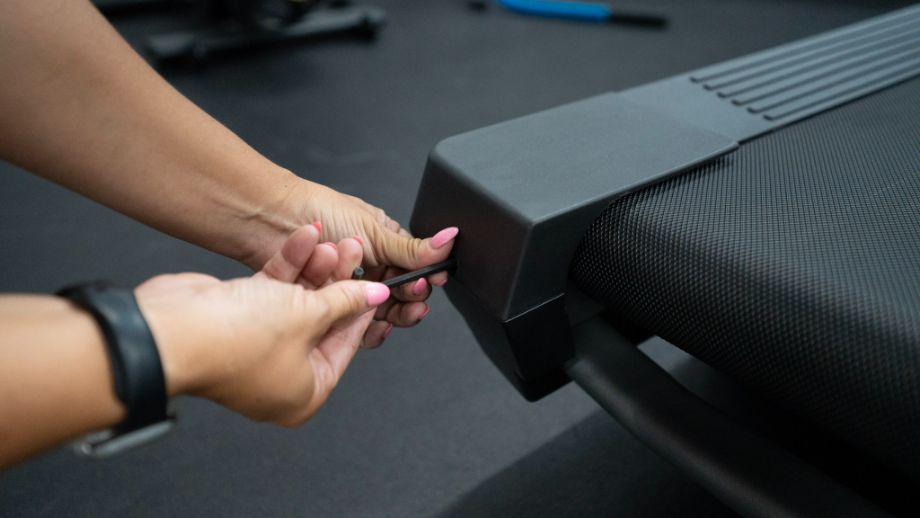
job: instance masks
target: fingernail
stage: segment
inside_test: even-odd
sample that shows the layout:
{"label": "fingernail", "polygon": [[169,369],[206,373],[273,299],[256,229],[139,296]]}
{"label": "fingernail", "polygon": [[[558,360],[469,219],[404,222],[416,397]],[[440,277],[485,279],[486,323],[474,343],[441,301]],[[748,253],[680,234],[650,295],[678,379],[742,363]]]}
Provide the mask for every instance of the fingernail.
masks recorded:
{"label": "fingernail", "polygon": [[322,232],[322,226],[321,222],[317,221],[312,222],[312,226],[314,226],[321,235]]}
{"label": "fingernail", "polygon": [[413,286],[411,290],[412,294],[417,296],[423,294],[427,287],[427,282],[425,278],[419,278]]}
{"label": "fingernail", "polygon": [[383,333],[383,338],[384,340],[389,336],[392,331],[393,327],[394,327],[393,324],[389,324]]}
{"label": "fingernail", "polygon": [[365,289],[368,304],[372,306],[377,306],[381,304],[389,298],[390,292],[389,288],[385,285],[381,283],[369,283]]}
{"label": "fingernail", "polygon": [[353,238],[359,242],[363,247],[364,243],[363,239],[359,236],[353,236]]}
{"label": "fingernail", "polygon": [[328,241],[326,242],[325,242],[322,244],[328,245],[337,250],[337,246],[334,242]]}
{"label": "fingernail", "polygon": [[442,287],[447,283],[447,279],[438,279],[434,281],[432,281],[432,285],[436,286],[437,287]]}
{"label": "fingernail", "polygon": [[431,238],[431,246],[435,249],[440,249],[456,237],[460,230],[456,227],[449,227],[440,231]]}
{"label": "fingernail", "polygon": [[431,307],[426,305],[426,309],[423,312],[418,318],[418,321],[420,321],[426,317],[429,313],[431,309]]}

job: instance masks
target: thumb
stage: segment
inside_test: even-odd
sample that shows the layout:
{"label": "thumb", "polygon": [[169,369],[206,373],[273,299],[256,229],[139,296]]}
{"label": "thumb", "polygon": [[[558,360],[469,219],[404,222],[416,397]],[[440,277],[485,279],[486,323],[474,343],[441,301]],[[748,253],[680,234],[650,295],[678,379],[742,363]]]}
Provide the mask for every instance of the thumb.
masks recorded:
{"label": "thumb", "polygon": [[331,324],[346,319],[356,317],[378,306],[388,299],[390,294],[389,288],[381,283],[348,280],[333,283],[319,290],[304,292],[310,296],[317,297],[325,319]]}
{"label": "thumb", "polygon": [[379,238],[375,244],[384,265],[393,266],[407,270],[414,270],[441,261],[445,260],[449,257],[455,238],[459,232],[458,227],[449,227],[440,231],[430,238],[424,239],[414,238],[405,233],[401,233],[385,230],[379,233]]}

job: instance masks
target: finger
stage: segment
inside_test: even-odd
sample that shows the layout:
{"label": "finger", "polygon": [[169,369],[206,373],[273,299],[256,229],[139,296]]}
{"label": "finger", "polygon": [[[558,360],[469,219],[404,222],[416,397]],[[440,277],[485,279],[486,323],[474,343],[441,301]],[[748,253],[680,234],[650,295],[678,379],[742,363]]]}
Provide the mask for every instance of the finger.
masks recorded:
{"label": "finger", "polygon": [[363,252],[361,243],[356,238],[348,238],[341,240],[338,244],[338,263],[333,272],[333,276],[335,280],[345,280],[350,279],[355,268],[361,265],[363,257]]}
{"label": "finger", "polygon": [[[439,287],[444,286],[448,280],[448,272],[440,272],[429,276],[428,275],[427,280],[429,287],[428,293],[421,299],[406,296],[403,300],[423,300],[427,299],[431,292],[430,287],[434,286]],[[413,237],[406,229],[400,228],[398,232],[401,236],[411,239]]]}
{"label": "finger", "polygon": [[398,222],[389,217],[384,210],[368,204],[368,209],[378,224],[382,225],[391,231],[398,232],[401,227]]}
{"label": "finger", "polygon": [[304,296],[313,298],[321,311],[323,319],[331,325],[337,322],[360,315],[382,304],[389,298],[390,290],[384,284],[364,281],[354,281],[347,280],[336,282],[316,291],[305,291]]}
{"label": "finger", "polygon": [[439,287],[443,286],[447,283],[448,279],[448,272],[439,272],[428,277],[428,281],[430,285]]}
{"label": "finger", "polygon": [[301,272],[300,279],[306,288],[314,289],[324,286],[330,278],[338,262],[338,253],[336,245],[328,242],[324,242],[316,246],[308,262]]}
{"label": "finger", "polygon": [[[392,295],[395,299],[405,302],[419,301],[423,301],[427,299],[431,292],[431,287],[427,280],[423,279],[416,280],[399,286],[393,290]],[[399,268],[387,267],[382,275],[381,279],[386,280],[406,273],[406,271]]]}
{"label": "finger", "polygon": [[340,380],[354,357],[363,337],[366,333],[369,325],[372,321],[370,313],[366,313],[344,326],[335,328],[308,354],[316,384],[313,396],[306,410],[308,416],[314,414],[326,400],[331,392]]}
{"label": "finger", "polygon": [[400,233],[401,227],[399,223],[391,218],[387,216],[384,225],[387,229],[398,234]]}
{"label": "finger", "polygon": [[429,239],[410,238],[382,227],[377,227],[373,241],[376,257],[380,257],[384,264],[410,270],[414,270],[436,262],[446,260],[450,254],[454,241],[459,232],[458,227],[450,227],[442,230]]}
{"label": "finger", "polygon": [[388,272],[390,269],[384,266],[378,266],[372,267],[366,266],[364,267],[365,273],[363,280],[368,280],[372,281],[379,282],[383,281],[387,276]]}
{"label": "finger", "polygon": [[[392,289],[391,296],[399,301],[407,302],[414,301],[423,301],[427,299],[431,292],[430,286],[427,280],[417,279],[417,280],[400,285]],[[378,277],[372,277],[369,275],[365,275],[366,280],[377,279],[381,282],[406,273],[402,268],[386,267]]]}
{"label": "finger", "polygon": [[343,326],[337,327],[331,331],[327,338],[320,342],[314,350],[321,354],[331,368],[334,383],[341,378],[356,352],[373,321],[369,313],[365,313]]}
{"label": "finger", "polygon": [[367,349],[372,349],[378,347],[386,340],[393,328],[393,324],[386,322],[380,322],[374,321],[369,326],[360,347]]}
{"label": "finger", "polygon": [[420,278],[415,281],[407,283],[398,287],[395,291],[394,298],[405,302],[416,301],[423,301],[427,299],[431,292],[431,288],[428,282],[425,278]]}
{"label": "finger", "polygon": [[[385,266],[380,276],[380,282],[384,282],[390,279],[407,272],[404,270],[388,266]],[[405,285],[401,285],[393,288],[391,288],[391,300],[386,303],[389,304],[400,302],[400,298]]]}
{"label": "finger", "polygon": [[429,306],[423,302],[411,302],[401,303],[393,299],[375,309],[375,319],[379,321],[385,321],[390,323],[397,327],[411,327],[417,324],[427,315],[430,310]]}
{"label": "finger", "polygon": [[261,272],[267,276],[276,280],[289,283],[297,280],[312,254],[319,240],[319,230],[313,225],[307,225],[299,228],[287,238],[281,249],[272,256],[263,267]]}
{"label": "finger", "polygon": [[379,224],[384,225],[388,219],[390,219],[384,210],[378,207],[372,206],[374,205],[369,205],[369,208],[375,219]]}

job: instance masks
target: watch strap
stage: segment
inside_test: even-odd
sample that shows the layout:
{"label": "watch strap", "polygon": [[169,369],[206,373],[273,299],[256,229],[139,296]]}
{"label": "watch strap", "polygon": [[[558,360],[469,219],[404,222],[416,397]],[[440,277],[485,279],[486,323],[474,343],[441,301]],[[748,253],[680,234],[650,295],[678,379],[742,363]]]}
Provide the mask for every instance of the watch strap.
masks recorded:
{"label": "watch strap", "polygon": [[161,361],[156,343],[148,325],[142,314],[132,291],[115,287],[108,282],[99,281],[65,288],[57,293],[88,311],[95,319],[103,335],[111,366],[115,394],[125,407],[127,416],[119,425],[101,435],[95,434],[78,449],[84,453],[91,455],[103,455],[124,449],[159,436],[171,427],[165,424],[173,421],[168,408],[168,395]]}

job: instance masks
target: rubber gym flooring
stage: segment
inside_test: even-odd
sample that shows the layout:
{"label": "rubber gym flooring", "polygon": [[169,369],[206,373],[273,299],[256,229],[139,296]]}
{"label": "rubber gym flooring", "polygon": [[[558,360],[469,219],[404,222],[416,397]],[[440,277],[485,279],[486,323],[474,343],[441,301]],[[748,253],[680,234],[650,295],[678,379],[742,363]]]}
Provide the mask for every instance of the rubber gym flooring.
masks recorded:
{"label": "rubber gym flooring", "polygon": [[[160,442],[105,461],[80,460],[63,447],[0,474],[0,516],[257,516],[720,516],[731,512],[624,431],[582,392],[571,385],[537,403],[526,403],[489,363],[443,294],[435,293],[431,315],[415,329],[394,332],[382,349],[361,353],[324,409],[308,425],[292,431],[254,423],[204,401],[178,400],[179,428]],[[470,10],[463,1],[374,0],[388,12],[388,24],[374,43],[339,38],[219,58],[200,68],[168,68],[162,72],[177,88],[272,159],[306,177],[363,198],[386,209],[396,220],[407,222],[428,151],[440,138],[605,91],[622,89],[816,33],[898,7],[902,2],[807,0],[726,0],[646,2],[670,17],[671,26],[663,30],[529,18],[493,7],[481,13]],[[0,162],[0,292],[48,292],[73,281],[104,278],[131,285],[162,272],[199,271],[227,278],[247,274],[238,264],[152,230],[60,188]],[[157,13],[114,18],[117,28],[138,48],[147,35],[190,26],[187,15]]]}

